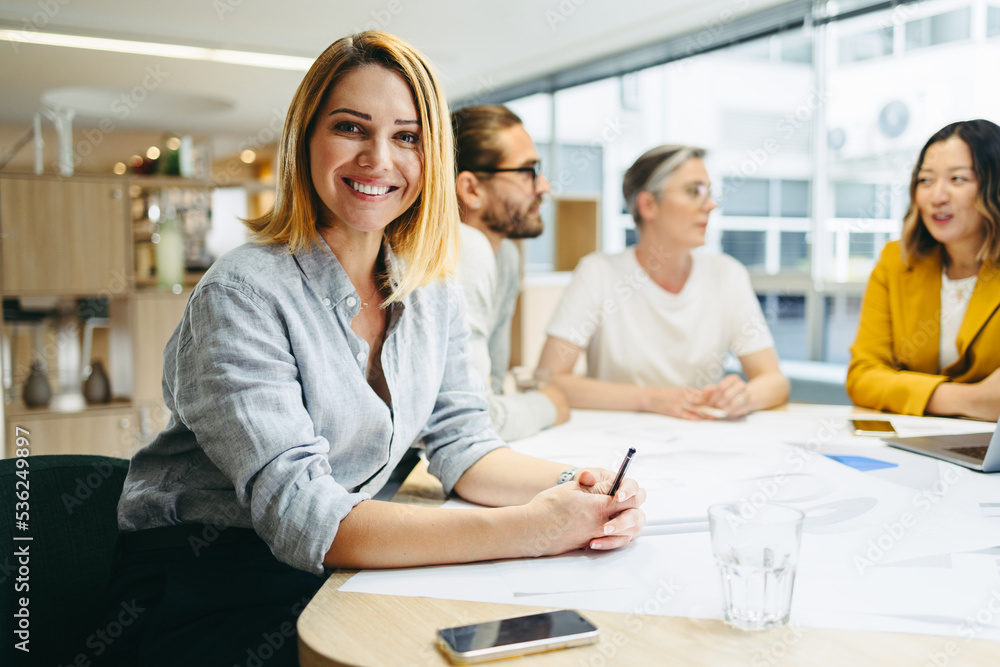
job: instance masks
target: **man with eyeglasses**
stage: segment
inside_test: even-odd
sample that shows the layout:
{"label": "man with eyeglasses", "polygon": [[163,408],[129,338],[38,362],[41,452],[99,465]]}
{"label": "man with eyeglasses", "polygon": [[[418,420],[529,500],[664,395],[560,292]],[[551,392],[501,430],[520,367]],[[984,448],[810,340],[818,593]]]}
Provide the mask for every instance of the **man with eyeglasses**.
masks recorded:
{"label": "man with eyeglasses", "polygon": [[545,385],[526,392],[504,395],[502,386],[510,361],[511,323],[520,287],[520,252],[512,239],[533,238],[541,234],[544,226],[539,211],[543,195],[550,191],[550,184],[539,171],[540,159],[537,149],[518,116],[503,106],[470,106],[458,110],[451,114],[456,143],[456,186],[462,223],[459,277],[467,300],[467,315],[471,329],[470,348],[471,363],[486,385],[493,424],[501,438],[509,441],[528,436],[569,418],[568,403],[564,393],[553,385]]}

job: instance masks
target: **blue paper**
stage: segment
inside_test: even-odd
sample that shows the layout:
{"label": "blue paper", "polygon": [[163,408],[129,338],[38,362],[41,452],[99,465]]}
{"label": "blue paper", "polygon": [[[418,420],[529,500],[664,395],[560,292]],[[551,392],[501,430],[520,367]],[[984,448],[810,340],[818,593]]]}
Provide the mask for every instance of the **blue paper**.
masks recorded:
{"label": "blue paper", "polygon": [[860,456],[842,455],[829,455],[828,453],[827,457],[843,464],[861,471],[868,471],[886,468],[897,467],[898,464]]}

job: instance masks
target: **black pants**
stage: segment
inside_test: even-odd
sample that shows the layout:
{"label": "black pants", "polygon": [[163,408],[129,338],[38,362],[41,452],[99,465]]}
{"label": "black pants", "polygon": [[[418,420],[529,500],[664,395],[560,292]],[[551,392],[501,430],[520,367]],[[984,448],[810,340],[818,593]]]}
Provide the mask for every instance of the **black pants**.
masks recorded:
{"label": "black pants", "polygon": [[298,665],[297,637],[295,620],[325,580],[277,561],[265,543],[250,529],[227,529],[210,541],[201,538],[216,533],[203,531],[207,527],[190,525],[146,530],[121,536],[119,557],[108,588],[106,618],[109,636],[94,648],[94,665],[156,667],[280,667]]}

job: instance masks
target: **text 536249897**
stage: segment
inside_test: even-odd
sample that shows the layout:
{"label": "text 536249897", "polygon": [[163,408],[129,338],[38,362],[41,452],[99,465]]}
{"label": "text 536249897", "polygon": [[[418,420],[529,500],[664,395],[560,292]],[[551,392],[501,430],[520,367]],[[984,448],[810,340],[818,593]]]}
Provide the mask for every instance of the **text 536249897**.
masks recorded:
{"label": "text 536249897", "polygon": [[30,614],[29,610],[30,572],[30,549],[32,538],[29,534],[30,512],[29,456],[30,452],[29,431],[17,425],[15,429],[15,444],[16,470],[14,480],[14,521],[13,550],[17,574],[14,578],[15,620],[15,648],[30,653]]}

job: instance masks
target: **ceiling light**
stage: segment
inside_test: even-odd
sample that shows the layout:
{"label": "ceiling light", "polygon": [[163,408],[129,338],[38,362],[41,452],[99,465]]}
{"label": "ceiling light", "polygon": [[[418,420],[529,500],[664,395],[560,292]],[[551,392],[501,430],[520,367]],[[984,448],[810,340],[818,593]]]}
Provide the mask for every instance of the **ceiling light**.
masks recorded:
{"label": "ceiling light", "polygon": [[245,149],[240,153],[240,157],[241,161],[247,164],[252,164],[256,159],[256,154],[253,150],[249,149]]}
{"label": "ceiling light", "polygon": [[118,175],[122,175],[126,173],[127,168],[124,162],[116,162],[113,168],[113,173]]}
{"label": "ceiling light", "polygon": [[167,139],[166,144],[167,148],[175,152],[180,147],[181,141],[178,137],[171,137]]}
{"label": "ceiling light", "polygon": [[41,32],[30,30],[0,29],[0,40],[15,42],[126,53],[215,62],[275,69],[307,71],[315,59],[287,55],[216,49],[181,45],[113,39]]}
{"label": "ceiling light", "polygon": [[159,148],[155,146],[151,146],[146,152],[146,156],[151,160],[157,160],[160,156],[160,152]]}

